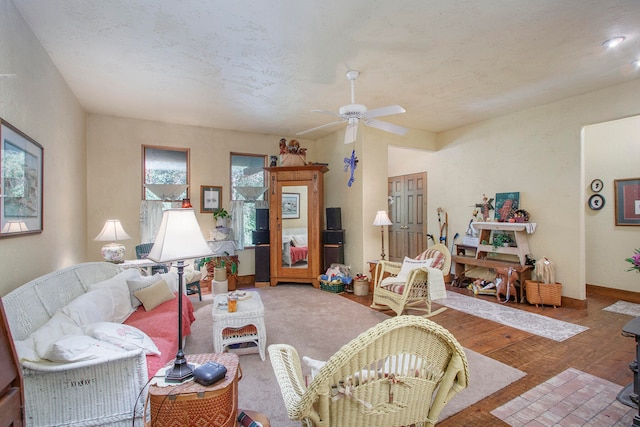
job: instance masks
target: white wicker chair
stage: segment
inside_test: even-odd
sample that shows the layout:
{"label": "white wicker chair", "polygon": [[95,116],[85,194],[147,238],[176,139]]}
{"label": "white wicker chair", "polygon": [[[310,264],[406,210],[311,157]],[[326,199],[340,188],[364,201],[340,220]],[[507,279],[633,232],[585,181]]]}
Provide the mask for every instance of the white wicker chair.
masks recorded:
{"label": "white wicker chair", "polygon": [[[391,309],[399,316],[409,308],[425,312],[424,316],[428,317],[439,313],[447,309],[443,307],[433,312],[431,310],[431,300],[428,287],[429,283],[429,271],[424,268],[413,270],[409,275],[404,286],[383,287],[381,284],[383,279],[389,276],[397,276],[401,269],[402,263],[381,260],[376,266],[373,299],[371,307],[377,309]],[[443,258],[441,269],[444,276],[450,272],[451,264],[451,255],[447,247],[442,244],[436,244],[425,251],[426,254],[439,252]]]}
{"label": "white wicker chair", "polygon": [[456,393],[467,387],[469,375],[466,355],[456,339],[446,330],[430,320],[417,316],[398,316],[380,323],[357,337],[344,346],[327,361],[306,388],[298,354],[292,346],[284,344],[270,345],[268,349],[272,365],[282,393],[289,418],[293,420],[300,420],[305,426],[324,427],[353,427],[358,426],[379,427],[419,425],[434,426],[443,408]]}

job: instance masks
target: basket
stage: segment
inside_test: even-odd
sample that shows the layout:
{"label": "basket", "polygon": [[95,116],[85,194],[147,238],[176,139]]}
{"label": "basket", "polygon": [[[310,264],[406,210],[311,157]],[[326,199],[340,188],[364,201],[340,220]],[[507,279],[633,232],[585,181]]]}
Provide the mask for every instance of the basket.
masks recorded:
{"label": "basket", "polygon": [[329,292],[335,293],[339,293],[344,292],[344,287],[345,289],[344,283],[340,280],[329,281],[323,280],[319,278],[320,285],[320,289]]}
{"label": "basket", "polygon": [[525,280],[526,292],[526,296],[529,303],[537,305],[540,304],[553,305],[554,308],[561,305],[561,297],[562,287],[561,283],[553,283],[547,284],[532,280]]}

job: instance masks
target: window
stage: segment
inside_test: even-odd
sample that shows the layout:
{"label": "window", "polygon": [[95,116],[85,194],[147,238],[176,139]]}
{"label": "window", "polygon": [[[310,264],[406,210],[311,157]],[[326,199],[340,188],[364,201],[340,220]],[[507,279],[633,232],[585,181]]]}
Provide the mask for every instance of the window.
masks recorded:
{"label": "window", "polygon": [[188,148],[172,148],[143,145],[143,200],[164,200],[168,201],[181,200],[185,198],[189,198],[189,192],[188,188],[190,171],[189,166],[189,158],[190,152]]}
{"label": "window", "polygon": [[244,241],[248,245],[252,244],[252,233],[256,228],[256,207],[267,207],[265,200],[265,194],[267,187],[265,183],[265,177],[266,155],[237,154],[231,153],[231,199],[244,201],[243,207]]}

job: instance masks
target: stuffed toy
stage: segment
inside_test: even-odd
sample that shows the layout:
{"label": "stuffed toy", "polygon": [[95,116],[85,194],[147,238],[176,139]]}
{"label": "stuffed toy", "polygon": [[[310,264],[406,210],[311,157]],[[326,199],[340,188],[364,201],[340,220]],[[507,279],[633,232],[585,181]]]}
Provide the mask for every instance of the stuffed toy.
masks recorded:
{"label": "stuffed toy", "polygon": [[519,277],[517,271],[512,267],[502,267],[498,268],[495,268],[496,274],[496,298],[500,301],[500,295],[505,295],[505,302],[509,301],[511,296],[515,297],[517,302],[517,292],[515,284]]}

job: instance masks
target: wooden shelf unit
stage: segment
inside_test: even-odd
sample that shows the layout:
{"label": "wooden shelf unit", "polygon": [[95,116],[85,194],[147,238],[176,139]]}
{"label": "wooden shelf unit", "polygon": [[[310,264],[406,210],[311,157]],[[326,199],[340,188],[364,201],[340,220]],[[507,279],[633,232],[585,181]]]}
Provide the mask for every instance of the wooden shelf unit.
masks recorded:
{"label": "wooden shelf unit", "polygon": [[[526,260],[526,255],[530,253],[529,248],[527,234],[527,224],[523,223],[478,222],[473,222],[472,226],[479,231],[479,243],[476,254],[476,259],[484,259],[490,254],[498,254],[511,255],[517,257],[520,264],[525,266]],[[492,236],[495,231],[508,232],[509,234],[513,233],[513,240],[516,246],[510,246],[506,247],[502,246],[494,247],[491,243]],[[489,244],[482,244],[483,241],[489,242]]]}

